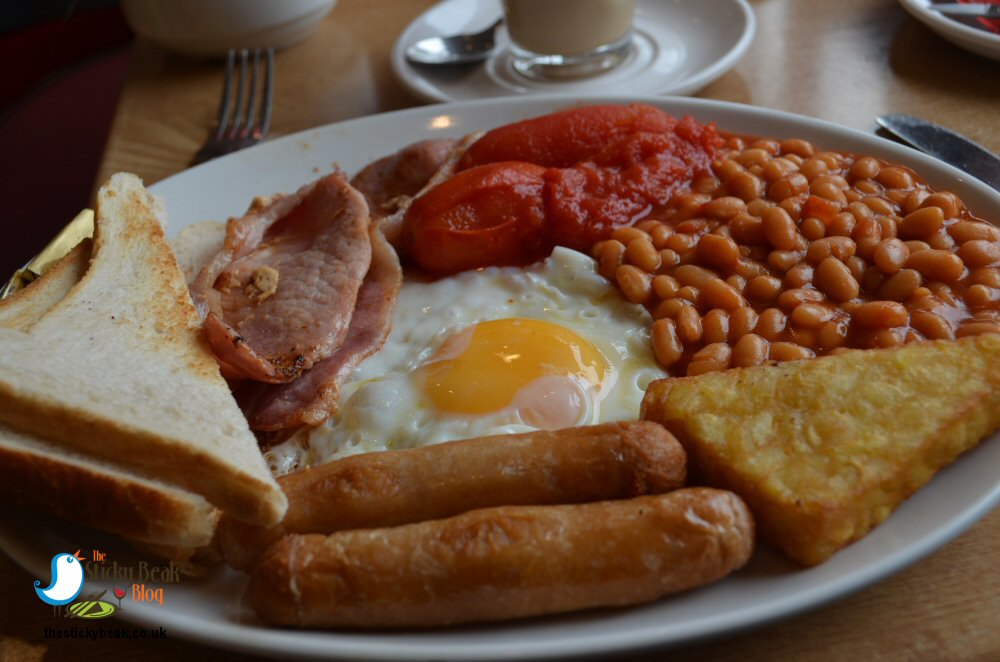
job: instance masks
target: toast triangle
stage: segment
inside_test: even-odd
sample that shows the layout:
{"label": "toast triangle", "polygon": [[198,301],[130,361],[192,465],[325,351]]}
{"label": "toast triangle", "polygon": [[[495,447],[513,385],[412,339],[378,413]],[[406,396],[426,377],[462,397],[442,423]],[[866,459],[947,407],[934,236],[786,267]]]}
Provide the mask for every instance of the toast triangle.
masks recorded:
{"label": "toast triangle", "polygon": [[[6,503],[50,513],[143,543],[198,548],[210,543],[218,513],[204,498],[114,464],[88,457],[34,435],[0,423],[0,495]],[[67,295],[87,271],[93,242],[87,238],[28,287],[0,301],[0,327],[26,330]]]}
{"label": "toast triangle", "polygon": [[136,176],[118,173],[99,190],[93,256],[84,278],[28,330],[0,328],[0,420],[17,429],[44,437],[86,454],[124,465],[193,491],[239,519],[264,524],[279,522],[288,503],[259,452],[257,444],[201,336],[200,322],[157,216],[157,204]]}
{"label": "toast triangle", "polygon": [[85,239],[51,267],[45,274],[9,297],[0,300],[0,327],[4,327],[26,331],[37,322],[39,318],[47,312],[66,296],[71,289],[80,281],[87,269],[92,249],[92,240]]}
{"label": "toast triangle", "polygon": [[203,498],[152,478],[143,477],[108,462],[88,457],[0,423],[0,491],[6,503],[42,511],[140,542],[195,548],[210,544],[219,512]]}

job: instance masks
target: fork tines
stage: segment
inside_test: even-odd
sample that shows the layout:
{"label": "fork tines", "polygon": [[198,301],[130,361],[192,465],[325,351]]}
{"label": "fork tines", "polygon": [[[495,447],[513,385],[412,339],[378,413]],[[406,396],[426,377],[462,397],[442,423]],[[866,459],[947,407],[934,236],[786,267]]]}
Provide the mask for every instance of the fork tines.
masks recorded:
{"label": "fork tines", "polygon": [[273,89],[274,48],[230,49],[227,56],[226,71],[215,129],[195,157],[193,163],[197,164],[257,143],[267,135],[270,123]]}

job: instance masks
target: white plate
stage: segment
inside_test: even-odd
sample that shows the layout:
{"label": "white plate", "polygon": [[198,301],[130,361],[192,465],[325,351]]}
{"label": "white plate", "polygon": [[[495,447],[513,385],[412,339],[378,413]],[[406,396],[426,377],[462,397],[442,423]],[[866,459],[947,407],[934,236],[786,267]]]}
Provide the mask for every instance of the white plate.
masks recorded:
{"label": "white plate", "polygon": [[392,65],[397,77],[411,92],[428,101],[460,101],[491,97],[536,94],[625,94],[630,95],[663,94],[682,95],[697,92],[730,69],[750,45],[755,29],[754,14],[746,0],[637,0],[634,45],[625,61],[615,69],[595,77],[577,81],[546,82],[527,80],[512,68],[506,29],[499,29],[497,51],[484,64],[459,67],[433,67],[412,64],[405,59],[405,49],[422,38],[479,31],[494,22],[502,13],[499,0],[445,0],[421,15],[399,37],[392,50]]}
{"label": "white plate", "polygon": [[1000,35],[992,32],[983,27],[975,27],[968,17],[947,16],[928,8],[933,4],[931,0],[899,0],[901,4],[909,13],[943,38],[964,49],[995,60],[1000,60]]}
{"label": "white plate", "polygon": [[[164,606],[126,603],[123,617],[148,626],[166,627],[171,635],[231,649],[278,656],[347,659],[511,659],[569,657],[626,651],[634,648],[671,645],[755,625],[819,605],[885,577],[945,544],[1000,502],[1000,437],[998,433],[942,472],[866,538],[816,568],[799,569],[765,547],[758,550],[747,567],[715,585],[639,607],[425,632],[302,632],[261,628],[240,604],[243,576],[222,569],[204,582],[188,581],[166,587]],[[173,235],[186,223],[240,214],[254,195],[291,190],[329,170],[334,161],[351,173],[375,158],[421,138],[455,136],[563,108],[569,102],[563,97],[494,100],[424,107],[349,121],[282,138],[182,172],[151,187],[166,197]],[[1000,220],[1000,194],[956,170],[909,149],[869,135],[813,119],[751,107],[689,98],[639,98],[677,115],[690,114],[702,121],[715,121],[721,129],[747,134],[804,138],[823,148],[875,155],[913,167],[935,187],[956,191],[979,216]],[[105,535],[32,515],[7,512],[0,519],[0,546],[39,580],[48,578],[49,559],[58,552],[97,547],[113,550],[110,557],[122,563],[129,553]],[[579,98],[576,103],[601,103],[621,98]]]}

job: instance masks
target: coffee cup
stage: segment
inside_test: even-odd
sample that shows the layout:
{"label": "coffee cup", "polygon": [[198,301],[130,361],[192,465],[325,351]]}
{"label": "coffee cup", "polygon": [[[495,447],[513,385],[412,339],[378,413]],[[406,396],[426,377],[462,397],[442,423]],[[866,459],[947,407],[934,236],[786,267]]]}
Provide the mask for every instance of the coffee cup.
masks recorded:
{"label": "coffee cup", "polygon": [[635,9],[635,0],[503,0],[503,4],[514,69],[524,76],[540,80],[571,79],[592,76],[616,67],[624,61],[630,48]]}

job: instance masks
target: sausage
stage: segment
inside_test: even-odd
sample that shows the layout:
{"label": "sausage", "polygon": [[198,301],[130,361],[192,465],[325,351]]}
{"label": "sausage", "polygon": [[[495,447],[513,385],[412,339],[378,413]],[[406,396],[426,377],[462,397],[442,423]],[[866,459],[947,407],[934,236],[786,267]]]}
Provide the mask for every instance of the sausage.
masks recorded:
{"label": "sausage", "polygon": [[356,455],[282,476],[278,482],[290,502],[283,524],[269,529],[239,522],[226,516],[220,523],[215,540],[228,563],[238,570],[249,570],[267,546],[287,533],[332,533],[338,530],[392,526],[444,517],[479,508],[503,505],[572,503],[621,498],[668,491],[684,485],[687,458],[678,441],[662,426],[649,422],[633,421],[551,431],[539,431],[450,442],[412,449]]}
{"label": "sausage", "polygon": [[248,602],[265,622],[279,626],[365,628],[410,628],[481,622],[642,603],[720,579],[747,562],[753,550],[753,522],[748,508],[736,494],[709,488],[689,488],[661,495],[583,504],[547,506],[508,506],[470,511],[454,517],[391,528],[343,531],[327,536],[315,534],[287,536],[269,548],[251,574],[247,590]]}
{"label": "sausage", "polygon": [[368,164],[352,178],[350,183],[367,199],[373,222],[377,223],[391,212],[393,206],[397,204],[401,198],[408,198],[418,194],[447,160],[458,143],[456,139],[430,139],[411,144],[394,153]]}

